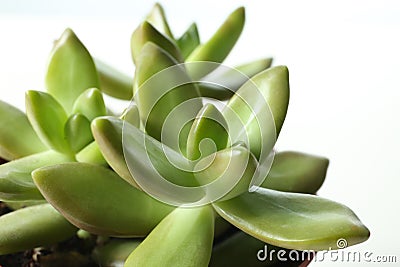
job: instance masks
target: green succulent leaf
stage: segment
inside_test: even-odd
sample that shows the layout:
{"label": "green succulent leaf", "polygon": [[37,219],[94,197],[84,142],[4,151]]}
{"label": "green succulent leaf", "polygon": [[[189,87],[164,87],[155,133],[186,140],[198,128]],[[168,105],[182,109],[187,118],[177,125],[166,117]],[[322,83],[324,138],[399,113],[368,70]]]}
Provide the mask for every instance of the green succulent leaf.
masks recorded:
{"label": "green succulent leaf", "polygon": [[138,247],[134,250],[125,263],[124,267],[149,266],[165,266],[188,267],[207,267],[210,259],[212,247],[214,230],[214,216],[212,208],[209,206],[194,208],[177,208],[161,221],[160,223]]}
{"label": "green succulent leaf", "polygon": [[[264,58],[256,60],[235,67],[235,69],[241,72],[250,78],[259,73],[271,67],[273,59],[271,58]],[[235,83],[239,84],[239,81]]]}
{"label": "green succulent leaf", "polygon": [[44,197],[68,220],[73,224],[82,229],[95,234],[122,237],[138,237],[147,235],[167,214],[173,210],[173,207],[167,205],[157,201],[146,194],[131,186],[112,171],[106,168],[101,166],[83,163],[64,163],[35,170],[32,174],[35,183]]}
{"label": "green succulent leaf", "polygon": [[142,50],[147,43],[153,43],[158,46],[165,50],[168,55],[172,57],[179,62],[183,62],[182,56],[179,49],[171,39],[161,33],[155,28],[154,28],[150,22],[144,21],[133,33],[131,39],[131,50],[132,58],[135,64],[137,64]]}
{"label": "green succulent leaf", "polygon": [[74,103],[73,109],[73,113],[80,113],[87,117],[88,120],[91,121],[95,118],[101,116],[105,116],[107,113],[102,93],[97,88],[91,88],[86,90],[80,95],[78,97]]}
{"label": "green succulent leaf", "polygon": [[[159,175],[168,180],[172,183],[183,186],[197,186],[198,184],[191,173],[183,170],[193,170],[186,159],[183,156],[154,139],[132,125],[114,117],[102,117],[93,121],[92,126],[92,130],[96,141],[99,145],[100,149],[112,168],[123,178],[132,185],[139,187],[133,178],[130,171],[126,165],[126,161],[131,162],[135,172],[141,174],[141,177],[146,177],[148,181],[159,177]],[[125,145],[125,151],[122,147],[122,128],[125,127],[123,136]],[[181,170],[178,166],[184,166]]]}
{"label": "green succulent leaf", "polygon": [[[147,133],[156,139],[162,142],[176,151],[180,150],[179,144],[180,130],[195,117],[198,112],[202,107],[202,101],[199,97],[198,91],[187,74],[185,68],[181,66],[170,67],[178,63],[172,58],[161,48],[151,43],[147,43],[143,48],[137,62],[135,80],[134,86],[135,92],[134,98],[138,107],[141,120]],[[186,141],[186,137],[181,137]]]}
{"label": "green succulent leaf", "polygon": [[9,161],[46,150],[46,148],[40,140],[34,131],[25,114],[18,109],[0,100],[0,157]]}
{"label": "green succulent leaf", "polygon": [[136,104],[131,104],[123,113],[121,117],[121,119],[134,126],[137,128],[140,128],[140,118],[139,111]]}
{"label": "green succulent leaf", "polygon": [[162,6],[158,3],[156,3],[153,7],[151,11],[146,18],[146,20],[152,24],[157,30],[172,39],[173,39],[173,35],[167,22],[164,10]]}
{"label": "green succulent leaf", "polygon": [[193,51],[196,47],[200,45],[200,39],[196,23],[192,23],[189,27],[182,35],[179,39],[176,40],[178,46],[184,59],[186,59]]}
{"label": "green succulent leaf", "polygon": [[138,239],[113,239],[103,246],[97,246],[94,250],[92,254],[92,258],[96,261],[99,266],[107,266],[112,267],[123,266],[126,260],[133,250],[137,248],[142,241]]}
{"label": "green succulent leaf", "polygon": [[324,181],[329,163],[329,160],[323,157],[316,156],[299,152],[289,151],[276,153],[271,169],[266,178],[261,186],[280,191],[304,193],[315,194],[322,185]]}
{"label": "green succulent leaf", "polygon": [[119,99],[128,100],[132,99],[133,95],[133,77],[129,76],[110,66],[102,61],[95,59],[95,63],[97,68],[98,73],[100,82],[100,87],[101,91],[108,95]]}
{"label": "green succulent leaf", "polygon": [[42,200],[43,198],[34,183],[31,176],[31,172],[36,169],[44,166],[48,166],[60,163],[73,161],[73,158],[63,154],[53,151],[40,152],[42,153],[35,154],[22,158],[0,165],[0,200],[5,201],[29,201]]}
{"label": "green succulent leaf", "polygon": [[91,131],[90,125],[90,121],[83,115],[78,113],[71,116],[66,123],[64,131],[65,133],[65,137],[70,147],[73,152],[78,152],[92,141],[93,141],[93,137]]}
{"label": "green succulent leaf", "polygon": [[221,67],[221,70],[216,71],[212,72],[201,79],[198,85],[200,93],[203,97],[208,97],[220,100],[226,100],[230,98],[240,87],[252,77],[257,74],[267,69],[271,66],[272,62],[272,58],[266,58],[253,61],[236,67],[232,69],[227,67]]}
{"label": "green succulent leaf", "polygon": [[57,99],[68,113],[72,112],[73,105],[77,97],[84,91],[89,88],[99,88],[99,79],[95,64],[91,56],[85,47],[71,29],[66,29],[61,36],[56,42],[51,53],[46,76],[46,81],[47,91]]}
{"label": "green succulent leaf", "polygon": [[213,191],[208,192],[209,196],[214,199],[214,189],[219,196],[222,191],[227,193],[219,199],[221,201],[233,198],[245,192],[248,192],[254,174],[257,167],[257,161],[247,148],[241,145],[236,145],[234,146],[217,152],[217,153],[210,155],[199,161],[199,163],[194,167],[196,180],[202,185],[215,182],[211,188]]}
{"label": "green succulent leaf", "polygon": [[122,137],[123,121],[120,119],[112,117],[102,117],[94,120],[91,125],[93,135],[96,141],[97,147],[103,156],[106,161],[117,174],[132,185],[139,189],[139,187],[136,182],[132,177],[130,172],[128,168],[124,157],[124,153],[122,145]]}
{"label": "green succulent leaf", "polygon": [[204,157],[209,155],[215,152],[223,149],[227,146],[228,138],[228,133],[227,124],[224,118],[220,112],[215,106],[211,104],[207,104],[200,110],[190,129],[188,136],[187,143],[187,157],[192,160],[200,159],[200,156]]}
{"label": "green succulent leaf", "polygon": [[[244,25],[245,19],[245,11],[243,7],[240,7],[230,14],[225,21],[211,38],[205,43],[199,46],[190,54],[185,62],[208,61],[220,63],[226,58],[234,46],[238,39],[242,31]],[[213,70],[209,68],[204,69],[199,67],[199,65],[193,65],[193,68],[188,68],[189,75],[195,80],[197,80],[202,77],[208,73]]]}
{"label": "green succulent leaf", "polygon": [[249,142],[251,152],[258,158],[263,151],[269,151],[273,146],[283,124],[285,118],[289,100],[289,86],[288,69],[284,66],[278,66],[266,70],[256,75],[243,85],[230,100],[222,112],[229,126],[229,131],[235,142],[242,141],[246,143]]}
{"label": "green succulent leaf", "polygon": [[76,160],[79,162],[95,164],[99,165],[108,166],[107,162],[104,158],[102,154],[96,141],[93,141],[76,154]]}
{"label": "green succulent leaf", "polygon": [[0,255],[22,251],[40,246],[52,245],[53,244],[67,239],[75,235],[77,229],[66,220],[49,204],[43,204],[24,208],[7,214],[0,217]]}
{"label": "green succulent leaf", "polygon": [[305,250],[317,250],[338,249],[336,241],[342,238],[346,240],[349,246],[365,241],[369,236],[369,231],[349,208],[341,204],[319,197],[313,195],[281,192],[263,188],[259,188],[257,191],[250,193],[245,193],[236,198],[229,200],[213,204],[218,214],[243,231],[267,243],[281,247],[292,249]]}
{"label": "green succulent leaf", "polygon": [[62,106],[48,93],[36,91],[26,91],[26,110],[29,121],[44,144],[51,148],[60,152],[69,152],[69,147],[67,142],[64,137],[64,126],[68,118],[66,113]]}

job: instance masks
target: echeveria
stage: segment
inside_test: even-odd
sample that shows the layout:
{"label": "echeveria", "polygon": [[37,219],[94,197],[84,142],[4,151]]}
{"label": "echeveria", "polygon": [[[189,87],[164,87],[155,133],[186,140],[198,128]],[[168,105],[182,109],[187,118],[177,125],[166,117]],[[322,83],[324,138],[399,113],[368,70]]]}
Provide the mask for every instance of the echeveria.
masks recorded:
{"label": "echeveria", "polygon": [[[136,67],[134,77],[121,73],[100,60],[95,60],[71,29],[67,29],[56,43],[51,53],[46,78],[47,92],[28,91],[26,95],[27,115],[4,102],[0,102],[0,157],[10,161],[0,166],[0,200],[16,210],[0,217],[0,254],[7,254],[41,246],[49,246],[73,237],[91,245],[88,254],[101,266],[154,266],[262,266],[278,263],[277,257],[267,262],[258,262],[256,252],[266,244],[276,249],[295,250],[314,250],[337,249],[337,240],[345,239],[349,246],[365,241],[370,233],[349,207],[315,195],[323,183],[329,162],[326,158],[294,151],[276,152],[274,147],[285,120],[289,102],[289,72],[286,66],[271,66],[272,59],[264,58],[231,68],[221,64],[228,55],[242,32],[245,17],[244,8],[236,9],[208,41],[201,43],[196,24],[191,24],[180,37],[175,38],[168,24],[162,7],[158,3],[131,36],[131,54]],[[118,116],[109,113],[103,98],[103,92],[113,97],[131,101]],[[74,266],[80,266],[79,258],[63,252],[54,254],[67,262],[76,258]]]}

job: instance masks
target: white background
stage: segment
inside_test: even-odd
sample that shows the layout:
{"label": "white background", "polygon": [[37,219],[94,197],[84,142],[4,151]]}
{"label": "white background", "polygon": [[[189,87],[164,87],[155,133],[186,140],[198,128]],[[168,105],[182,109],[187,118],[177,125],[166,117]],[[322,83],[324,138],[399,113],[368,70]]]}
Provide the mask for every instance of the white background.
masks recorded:
{"label": "white background", "polygon": [[[204,1],[160,1],[165,8],[170,23],[175,34],[179,36],[192,21],[197,21],[202,39],[206,40],[230,12],[243,4],[246,8],[247,21],[242,37],[237,46],[226,62],[230,64],[243,63],[260,57],[273,56],[275,65],[287,65],[290,71],[291,97],[287,118],[277,145],[280,150],[297,150],[327,156],[331,161],[326,182],[318,194],[346,204],[354,210],[371,231],[371,238],[363,244],[349,248],[349,251],[368,251],[378,255],[396,255],[399,263],[400,259],[399,239],[400,167],[399,153],[400,149],[400,80],[400,5],[392,1]],[[128,73],[133,73],[134,68],[130,58],[129,41],[132,32],[152,6],[152,1],[71,1],[0,1],[0,98],[24,109],[24,90],[44,90],[44,75],[47,59],[52,43],[66,27],[71,27],[93,55],[103,59]],[[313,266],[363,266],[363,264],[324,261]],[[382,266],[372,263],[367,266]]]}

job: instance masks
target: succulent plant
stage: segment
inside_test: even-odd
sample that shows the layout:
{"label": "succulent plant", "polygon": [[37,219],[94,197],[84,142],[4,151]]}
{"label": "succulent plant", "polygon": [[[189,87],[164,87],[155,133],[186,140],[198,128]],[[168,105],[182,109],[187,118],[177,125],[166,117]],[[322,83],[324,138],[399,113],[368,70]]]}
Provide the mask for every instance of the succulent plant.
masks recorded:
{"label": "succulent plant", "polygon": [[[315,195],[325,179],[328,163],[326,158],[293,151],[275,152],[274,146],[285,119],[289,100],[289,75],[286,66],[271,67],[271,58],[258,60],[233,68],[221,64],[234,46],[244,27],[244,8],[239,8],[232,13],[207,42],[201,43],[196,24],[192,24],[178,39],[173,36],[161,6],[157,3],[144,21],[133,33],[131,39],[131,55],[136,68],[134,78],[127,76],[92,57],[71,29],[67,29],[56,42],[50,56],[46,77],[46,92],[30,91],[26,92],[26,114],[5,102],[0,102],[0,157],[8,161],[0,166],[0,200],[15,210],[0,217],[0,255],[41,247],[49,247],[68,239],[91,240],[89,252],[100,266],[263,266],[276,264],[276,258],[266,262],[259,261],[256,254],[265,244],[289,250],[313,250],[338,249],[337,241],[345,239],[349,246],[368,239],[369,231],[348,207]],[[127,101],[126,109],[118,116],[111,114],[105,106],[102,93]],[[73,267],[89,263],[67,252],[59,253],[65,264],[74,257]],[[47,266],[43,256],[41,266]]]}

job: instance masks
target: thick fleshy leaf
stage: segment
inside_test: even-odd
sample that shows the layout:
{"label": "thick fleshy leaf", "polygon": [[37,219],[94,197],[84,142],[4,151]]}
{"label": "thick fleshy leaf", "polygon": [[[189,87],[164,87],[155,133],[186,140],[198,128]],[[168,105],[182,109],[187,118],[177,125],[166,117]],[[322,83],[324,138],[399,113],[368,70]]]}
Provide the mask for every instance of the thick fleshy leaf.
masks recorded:
{"label": "thick fleshy leaf", "polygon": [[89,88],[99,88],[99,80],[96,68],[93,59],[87,50],[75,34],[71,29],[66,29],[58,40],[56,41],[51,53],[46,76],[46,81],[47,91],[57,99],[68,113],[72,111],[73,104],[78,96],[84,91]]}
{"label": "thick fleshy leaf", "polygon": [[148,22],[144,21],[133,33],[131,39],[131,52],[133,61],[137,64],[142,50],[146,44],[150,42],[162,48],[169,56],[173,57],[176,61],[181,62],[183,61],[182,56],[179,49],[171,39],[161,33]]}
{"label": "thick fleshy leaf", "polygon": [[193,123],[190,130],[187,141],[187,157],[192,160],[195,160],[209,155],[226,147],[228,140],[228,133],[227,124],[224,118],[220,112],[215,106],[211,104],[206,104],[200,111]]}
{"label": "thick fleshy leaf", "polygon": [[0,217],[0,255],[32,249],[39,246],[51,245],[69,238],[76,234],[77,229],[66,220],[49,204],[43,204],[24,208],[7,214]]}
{"label": "thick fleshy leaf", "polygon": [[126,237],[135,237],[147,235],[173,208],[154,199],[130,185],[122,179],[114,172],[104,167],[96,165],[81,163],[64,163],[66,164],[55,165],[35,170],[32,174],[35,183],[46,200],[54,206],[65,218],[78,227],[92,233],[102,235]]}
{"label": "thick fleshy leaf", "polygon": [[320,250],[337,249],[337,240],[344,238],[349,246],[362,242],[368,239],[369,235],[369,231],[349,208],[343,205],[317,196],[305,194],[280,192],[263,188],[259,188],[257,191],[250,193],[245,193],[234,199],[213,204],[217,212],[224,218],[243,231],[267,243],[281,247],[292,249],[305,250]]}
{"label": "thick fleshy leaf", "polygon": [[271,189],[282,191],[315,194],[324,182],[329,162],[327,158],[312,155],[299,152],[289,151],[277,153],[275,156],[273,164],[269,173],[261,186]]}
{"label": "thick fleshy leaf", "polygon": [[[198,112],[202,107],[202,101],[199,97],[198,90],[192,83],[183,66],[173,66],[178,63],[172,58],[162,49],[152,43],[148,43],[144,47],[141,52],[136,68],[135,82],[134,86],[135,90],[134,98],[138,107],[141,120],[148,134],[177,151],[180,149],[179,144],[180,132],[184,127],[189,122],[195,118]],[[183,137],[184,141],[187,138]]]}
{"label": "thick fleshy leaf", "polygon": [[184,59],[186,59],[193,51],[196,47],[200,45],[200,39],[196,23],[192,23],[189,27],[182,35],[178,40],[176,40],[178,46]]}
{"label": "thick fleshy leaf", "polygon": [[165,13],[162,6],[158,3],[156,3],[153,7],[151,11],[145,19],[149,22],[159,31],[172,39],[173,39],[173,35],[167,22],[166,18]]}
{"label": "thick fleshy leaf", "polygon": [[124,267],[148,266],[165,266],[188,267],[207,267],[210,259],[212,247],[214,230],[214,216],[212,208],[209,206],[194,208],[178,208],[165,217],[160,223],[132,253],[127,260]]}
{"label": "thick fleshy leaf", "polygon": [[78,113],[71,116],[67,121],[65,125],[64,131],[65,137],[70,147],[73,152],[77,152],[93,141],[93,137],[91,131],[90,125],[90,121],[82,114]]}
{"label": "thick fleshy leaf", "polygon": [[131,104],[123,113],[120,118],[128,123],[129,123],[137,128],[140,128],[140,118],[139,111],[136,105],[135,104]]}
{"label": "thick fleshy leaf", "polygon": [[289,98],[289,84],[288,69],[284,66],[278,66],[266,70],[256,75],[243,85],[230,100],[222,112],[229,126],[230,134],[234,142],[242,141],[249,144],[251,152],[258,158],[265,151],[264,156],[271,150],[279,133],[286,115]]}
{"label": "thick fleshy leaf", "polygon": [[132,99],[133,93],[133,77],[125,74],[103,62],[95,58],[95,62],[99,76],[100,83],[100,87],[101,91],[110,96],[120,99],[128,100]]}
{"label": "thick fleshy leaf", "polygon": [[76,154],[76,159],[78,162],[89,163],[107,166],[108,164],[106,160],[104,158],[95,140],[88,145]]}
{"label": "thick fleshy leaf", "polygon": [[200,93],[203,96],[221,100],[226,100],[230,98],[240,87],[252,77],[260,72],[265,70],[271,66],[272,60],[270,57],[265,59],[261,59],[254,61],[238,66],[234,68],[230,68],[226,66],[221,66],[221,67],[202,78],[198,85]]}
{"label": "thick fleshy leaf", "polygon": [[[114,117],[102,117],[93,121],[92,126],[92,130],[96,141],[99,145],[100,149],[112,168],[123,178],[132,185],[153,191],[162,192],[164,188],[156,188],[156,181],[165,179],[176,185],[183,186],[197,186],[198,184],[191,172],[193,168],[183,156],[163,145],[153,138],[147,135],[137,128],[122,120]],[[145,183],[138,185],[133,176]],[[123,136],[124,146],[122,148],[122,130],[124,126]],[[178,195],[173,197],[178,199],[184,195]],[[129,169],[126,163],[129,162]],[[193,198],[198,197],[193,194]]]}
{"label": "thick fleshy leaf", "polygon": [[[230,14],[229,16],[212,37],[205,43],[197,47],[187,58],[186,62],[207,61],[215,62],[220,63],[226,58],[234,46],[238,39],[242,31],[244,25],[245,19],[245,11],[243,7],[240,7]],[[209,68],[202,68],[197,65],[193,65],[192,64],[193,68],[188,66],[188,71],[190,76],[195,80],[197,80],[202,77],[208,73],[213,70]]]}
{"label": "thick fleshy leaf", "polygon": [[91,125],[93,135],[96,141],[97,147],[107,162],[115,172],[125,180],[136,187],[139,188],[136,182],[133,178],[127,166],[124,156],[123,148],[122,143],[122,134],[123,122],[121,119],[110,117],[102,117],[94,120]]}
{"label": "thick fleshy leaf", "polygon": [[96,262],[100,266],[119,267],[123,266],[126,260],[133,250],[137,248],[142,241],[138,239],[112,239],[107,243],[103,246],[97,246],[92,253],[92,257]]}
{"label": "thick fleshy leaf", "polygon": [[85,116],[91,121],[95,118],[101,116],[106,116],[107,112],[102,94],[97,88],[91,88],[86,90],[80,95],[78,97],[74,103],[73,109],[73,113],[80,113]]}
{"label": "thick fleshy leaf", "polygon": [[241,145],[235,145],[235,146],[222,150],[203,159],[195,166],[194,170],[196,171],[195,176],[200,185],[214,183],[210,187],[205,189],[210,200],[225,200],[233,198],[245,192],[248,192],[254,174],[257,167],[257,161],[247,148]]}
{"label": "thick fleshy leaf", "polygon": [[44,92],[34,91],[26,91],[26,110],[28,118],[31,124],[41,140],[45,144],[50,148],[62,152],[69,152],[70,150],[69,146],[64,137],[64,126],[68,118],[66,113],[62,106],[51,95]]}
{"label": "thick fleshy leaf", "polygon": [[34,183],[31,176],[31,172],[36,169],[44,166],[48,166],[61,163],[73,161],[73,158],[63,154],[53,151],[40,152],[42,153],[35,154],[22,158],[0,165],[0,200],[5,201],[19,201],[42,200],[43,198]]}
{"label": "thick fleshy leaf", "polygon": [[46,150],[46,148],[40,140],[34,131],[26,116],[22,111],[0,100],[0,158],[3,158],[7,160],[12,160],[36,153]]}

